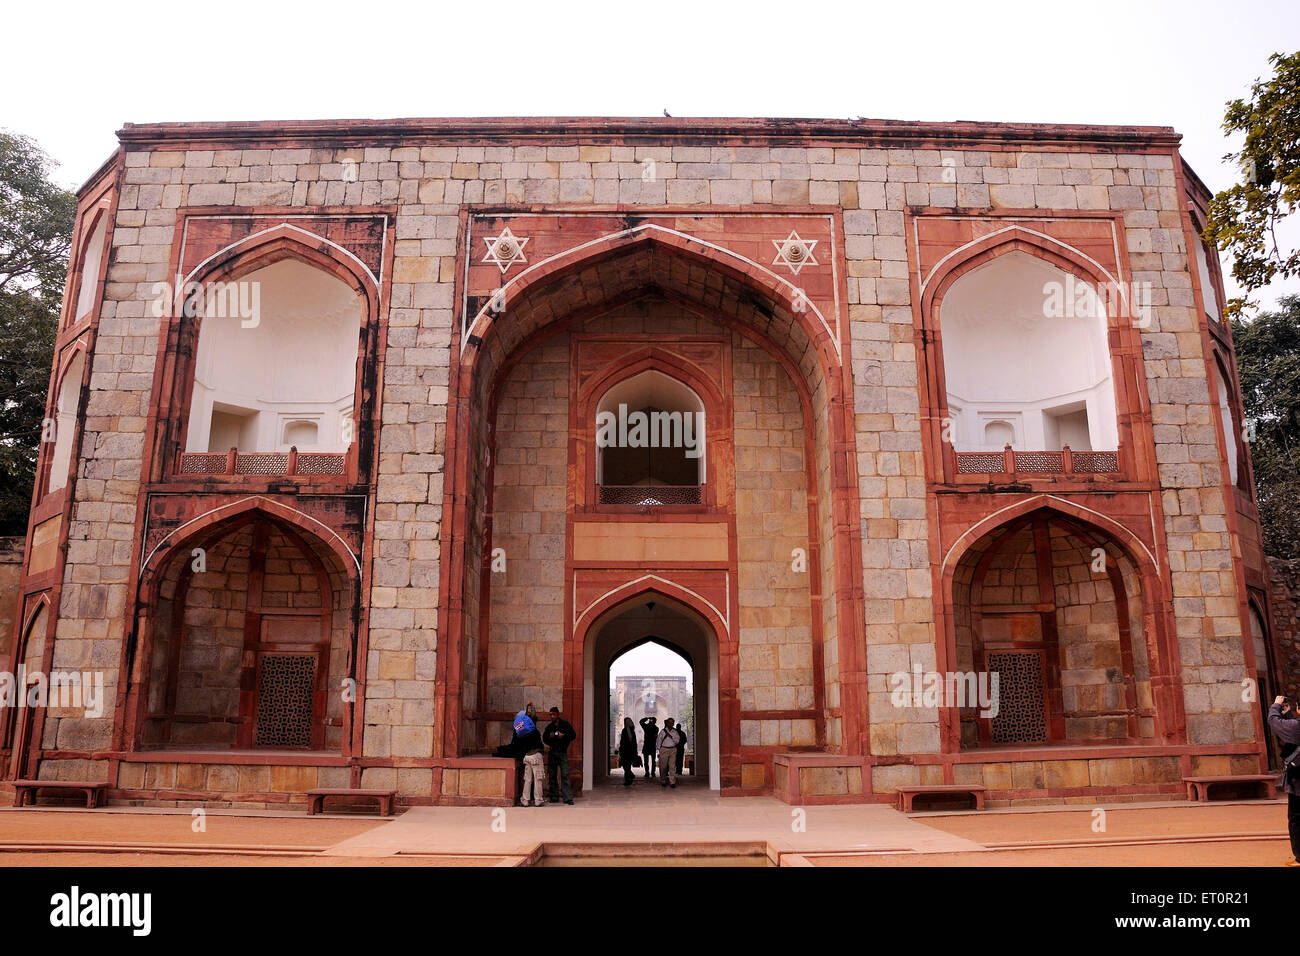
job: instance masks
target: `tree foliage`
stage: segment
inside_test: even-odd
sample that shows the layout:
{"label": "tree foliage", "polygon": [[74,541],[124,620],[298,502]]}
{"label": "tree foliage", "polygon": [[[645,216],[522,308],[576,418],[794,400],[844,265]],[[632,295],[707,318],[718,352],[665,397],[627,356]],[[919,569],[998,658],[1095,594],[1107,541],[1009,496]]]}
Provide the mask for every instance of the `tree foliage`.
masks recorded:
{"label": "tree foliage", "polygon": [[51,161],[30,138],[0,130],[0,535],[24,534],[26,530],[32,491],[76,207],[76,196],[50,181]]}
{"label": "tree foliage", "polygon": [[[1223,128],[1230,134],[1244,134],[1243,149],[1223,157],[1239,166],[1241,181],[1216,195],[1210,203],[1203,239],[1233,256],[1233,276],[1247,294],[1265,286],[1275,279],[1300,275],[1300,250],[1282,250],[1276,236],[1276,225],[1292,213],[1300,200],[1300,52],[1290,55],[1274,54],[1268,59],[1275,72],[1268,80],[1255,80],[1249,100],[1235,99],[1227,103]],[[1225,313],[1236,318],[1250,303],[1244,295],[1228,301]]]}
{"label": "tree foliage", "polygon": [[1243,398],[1243,411],[1251,448],[1266,553],[1285,558],[1300,557],[1300,295],[1283,296],[1278,311],[1260,313],[1253,321],[1233,320],[1233,334]]}

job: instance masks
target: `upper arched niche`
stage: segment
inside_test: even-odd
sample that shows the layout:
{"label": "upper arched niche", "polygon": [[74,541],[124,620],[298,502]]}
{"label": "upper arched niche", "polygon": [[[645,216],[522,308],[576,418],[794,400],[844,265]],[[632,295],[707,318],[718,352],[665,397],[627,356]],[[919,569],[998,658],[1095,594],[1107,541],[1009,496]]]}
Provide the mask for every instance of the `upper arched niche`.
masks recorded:
{"label": "upper arched niche", "polygon": [[676,379],[654,369],[647,369],[623,379],[608,388],[597,403],[595,420],[597,452],[596,480],[598,484],[620,486],[674,486],[701,485],[706,481],[705,432],[706,424],[704,403],[693,389]]}
{"label": "upper arched niche", "polygon": [[959,276],[944,293],[939,314],[948,414],[952,421],[954,445],[960,451],[1001,451],[1006,443],[1019,450],[1112,450],[1118,448],[1118,426],[1105,301],[1093,293],[1090,280],[1073,276],[1047,260],[1014,248]]}
{"label": "upper arched niche", "polygon": [[295,446],[306,452],[346,452],[355,432],[354,409],[360,334],[366,306],[358,292],[334,274],[295,258],[282,258],[240,276],[237,282],[241,305],[256,305],[256,317],[244,317],[253,310],[226,310],[225,314],[204,314],[200,326],[185,451],[193,452],[222,452],[234,447],[243,452],[277,452]]}

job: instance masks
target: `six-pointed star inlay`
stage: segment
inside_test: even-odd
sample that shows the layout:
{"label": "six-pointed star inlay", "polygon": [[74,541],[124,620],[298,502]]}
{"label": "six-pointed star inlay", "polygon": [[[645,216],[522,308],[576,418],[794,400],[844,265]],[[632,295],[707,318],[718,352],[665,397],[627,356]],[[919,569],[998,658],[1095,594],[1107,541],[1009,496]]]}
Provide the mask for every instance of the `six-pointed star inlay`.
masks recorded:
{"label": "six-pointed star inlay", "polygon": [[488,250],[482,262],[495,262],[502,274],[506,273],[514,263],[526,263],[524,249],[529,239],[516,237],[507,226],[498,236],[484,238]]}
{"label": "six-pointed star inlay", "polygon": [[819,240],[806,240],[800,237],[793,229],[785,240],[770,240],[778,252],[771,264],[787,266],[796,276],[805,265],[819,265],[812,252]]}

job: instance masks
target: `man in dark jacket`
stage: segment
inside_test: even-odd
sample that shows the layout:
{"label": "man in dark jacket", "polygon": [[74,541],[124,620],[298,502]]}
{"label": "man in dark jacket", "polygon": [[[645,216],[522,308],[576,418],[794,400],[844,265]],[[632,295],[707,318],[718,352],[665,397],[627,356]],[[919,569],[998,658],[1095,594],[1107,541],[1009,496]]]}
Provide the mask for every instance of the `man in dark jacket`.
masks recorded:
{"label": "man in dark jacket", "polygon": [[676,727],[680,740],[676,753],[676,771],[679,776],[683,773],[684,759],[688,737],[684,724],[678,723]]}
{"label": "man in dark jacket", "polygon": [[[1300,744],[1300,720],[1285,697],[1278,695],[1268,713],[1268,725],[1278,740],[1283,742],[1281,749],[1284,765]],[[1300,831],[1300,767],[1286,769],[1284,775],[1283,788],[1288,796],[1288,826],[1293,858],[1286,866],[1300,866]]]}
{"label": "man in dark jacket", "polygon": [[[550,721],[543,733],[543,740],[548,749],[548,778],[549,800],[556,803],[562,790],[565,805],[573,805],[567,749],[569,745],[576,737],[576,733],[571,724],[563,719],[557,707],[551,707],[550,712]],[[557,775],[559,779],[559,787],[557,790]]]}
{"label": "man in dark jacket", "polygon": [[655,763],[658,747],[658,740],[660,729],[655,716],[642,717],[639,723],[643,731],[643,739],[642,750],[645,767],[645,778],[653,778],[655,771]]}

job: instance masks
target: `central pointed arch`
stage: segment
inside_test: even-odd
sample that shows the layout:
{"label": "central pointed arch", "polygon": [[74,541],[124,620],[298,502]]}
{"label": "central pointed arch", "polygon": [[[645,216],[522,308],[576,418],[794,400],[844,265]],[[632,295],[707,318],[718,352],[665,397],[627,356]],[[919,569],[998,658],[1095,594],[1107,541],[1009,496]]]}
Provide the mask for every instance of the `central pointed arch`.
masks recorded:
{"label": "central pointed arch", "polygon": [[737,649],[716,609],[690,590],[663,579],[637,582],[610,592],[583,612],[576,635],[578,644],[570,658],[581,667],[579,699],[565,702],[567,709],[582,716],[582,787],[589,790],[605,775],[595,770],[597,763],[605,759],[602,698],[607,697],[611,662],[632,648],[652,640],[670,647],[689,660],[693,672],[695,692],[697,773],[707,777],[711,790],[734,785],[739,773],[740,716],[734,681],[738,666]]}
{"label": "central pointed arch", "polygon": [[[503,705],[487,677],[491,622],[493,504],[497,407],[501,389],[519,363],[546,347],[550,338],[613,318],[644,303],[662,303],[763,350],[784,369],[803,409],[810,579],[816,635],[812,669],[819,675],[814,698],[818,724],[833,722],[830,746],[857,753],[866,751],[867,726],[860,505],[856,467],[852,384],[840,360],[840,317],[824,315],[793,283],[722,246],[653,224],[639,224],[585,243],[524,269],[487,299],[468,297],[461,328],[453,334],[447,433],[449,478],[444,489],[443,552],[439,630],[449,643],[438,659],[439,756],[472,752],[488,744],[486,727]],[[731,394],[677,364],[668,374],[688,383],[705,402],[731,403]],[[735,477],[709,466],[710,484],[699,507],[725,521],[731,504],[707,500]],[[579,404],[598,389],[585,377],[571,382],[566,399],[570,422]],[[580,639],[575,621],[558,622],[569,662]],[[581,667],[565,665],[565,699],[582,681]],[[565,516],[574,506],[573,489],[554,493]],[[834,679],[838,694],[823,695],[820,682]],[[650,347],[647,367],[669,360]],[[580,431],[571,431],[570,446],[581,447]],[[723,620],[735,616],[735,607],[720,608]],[[546,587],[573,585],[546,577]],[[823,642],[834,642],[834,650],[822,653]],[[724,435],[716,450],[730,449]],[[536,692],[546,692],[548,675]],[[739,781],[738,749],[734,778]]]}

